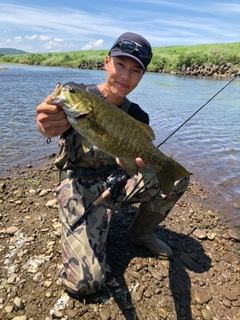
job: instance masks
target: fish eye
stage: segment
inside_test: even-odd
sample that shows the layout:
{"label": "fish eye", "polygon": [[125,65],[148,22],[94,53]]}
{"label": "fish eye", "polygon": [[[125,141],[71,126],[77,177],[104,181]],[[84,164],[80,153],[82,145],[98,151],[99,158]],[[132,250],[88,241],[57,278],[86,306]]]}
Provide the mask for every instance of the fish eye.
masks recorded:
{"label": "fish eye", "polygon": [[69,92],[71,93],[75,93],[75,90],[73,88],[69,87]]}
{"label": "fish eye", "polygon": [[68,91],[68,92],[73,93],[75,93],[75,90],[71,87],[67,85],[66,88]]}

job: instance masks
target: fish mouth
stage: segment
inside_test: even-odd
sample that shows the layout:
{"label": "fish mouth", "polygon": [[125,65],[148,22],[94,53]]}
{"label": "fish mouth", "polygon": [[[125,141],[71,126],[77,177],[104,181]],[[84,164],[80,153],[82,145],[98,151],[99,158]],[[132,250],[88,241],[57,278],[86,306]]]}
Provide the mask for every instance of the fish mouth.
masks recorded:
{"label": "fish mouth", "polygon": [[74,117],[74,120],[79,121],[89,118],[89,113],[85,114],[81,114]]}
{"label": "fish mouth", "polygon": [[88,113],[80,113],[76,115],[73,116],[72,114],[72,118],[76,121],[81,121],[87,119],[89,119],[90,118],[92,113],[90,112],[86,112]]}

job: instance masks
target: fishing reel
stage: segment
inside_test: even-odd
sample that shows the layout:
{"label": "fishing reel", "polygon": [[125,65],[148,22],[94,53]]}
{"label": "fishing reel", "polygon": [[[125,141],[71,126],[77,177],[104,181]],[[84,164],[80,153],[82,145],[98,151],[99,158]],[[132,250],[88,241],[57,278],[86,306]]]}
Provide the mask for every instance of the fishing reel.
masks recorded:
{"label": "fishing reel", "polygon": [[111,196],[112,199],[116,198],[120,193],[125,186],[129,177],[125,170],[122,168],[118,168],[114,173],[107,177],[106,182],[110,192]]}
{"label": "fishing reel", "polygon": [[99,205],[103,200],[109,196],[113,199],[114,199],[118,196],[125,186],[129,177],[124,169],[120,168],[118,168],[114,173],[107,177],[106,181],[107,185],[108,188],[93,202],[91,206],[88,207],[82,216],[78,216],[70,223],[69,224],[71,231],[74,231],[86,218],[91,212],[93,208]]}

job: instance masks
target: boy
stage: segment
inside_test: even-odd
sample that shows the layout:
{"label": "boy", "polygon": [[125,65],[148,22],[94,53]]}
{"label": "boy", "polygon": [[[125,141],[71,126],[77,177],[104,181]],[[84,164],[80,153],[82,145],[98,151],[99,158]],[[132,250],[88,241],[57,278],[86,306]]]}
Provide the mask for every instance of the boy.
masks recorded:
{"label": "boy", "polygon": [[[55,163],[60,172],[60,183],[56,190],[59,205],[60,217],[62,224],[62,246],[63,268],[60,273],[60,277],[65,288],[72,293],[85,295],[99,291],[109,275],[110,271],[106,261],[106,243],[112,215],[127,198],[127,203],[141,203],[129,229],[129,237],[131,241],[147,248],[156,256],[163,259],[169,259],[173,255],[170,247],[154,235],[153,229],[166,218],[171,209],[186,190],[189,182],[189,177],[176,181],[173,189],[167,196],[161,192],[155,172],[152,168],[146,166],[140,158],[135,159],[139,169],[138,174],[128,180],[123,190],[114,197],[105,198],[98,206],[92,208],[90,213],[81,224],[71,230],[70,225],[78,216],[82,216],[86,211],[107,187],[106,178],[114,172],[121,163],[116,159],[100,151],[91,149],[87,154],[82,150],[82,138],[69,124],[63,110],[59,107],[47,104],[47,99],[37,107],[37,128],[46,137],[60,136],[60,150]],[[152,57],[152,49],[150,44],[145,38],[138,34],[127,32],[119,37],[113,45],[105,59],[106,78],[105,82],[96,86],[88,86],[81,84],[77,86],[100,96],[110,102],[115,106],[122,109],[137,120],[149,124],[149,116],[136,104],[129,101],[126,97],[131,91],[135,89],[143,76]]]}

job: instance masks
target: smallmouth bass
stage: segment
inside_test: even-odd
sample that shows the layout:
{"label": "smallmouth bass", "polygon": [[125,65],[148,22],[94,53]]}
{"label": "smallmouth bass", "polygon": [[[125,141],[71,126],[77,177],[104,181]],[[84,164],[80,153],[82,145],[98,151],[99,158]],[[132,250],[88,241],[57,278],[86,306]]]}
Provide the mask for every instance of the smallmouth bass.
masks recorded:
{"label": "smallmouth bass", "polygon": [[138,168],[135,162],[136,157],[140,157],[146,164],[155,169],[162,191],[167,195],[172,189],[175,181],[191,174],[175,160],[163,154],[152,142],[155,138],[154,132],[151,127],[135,119],[120,109],[98,96],[81,89],[75,86],[69,86],[58,83],[52,94],[55,99],[47,103],[57,105],[63,109],[71,126],[82,136],[82,145],[84,152],[88,152],[93,146],[110,155],[119,158],[129,176],[137,175]]}

